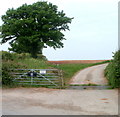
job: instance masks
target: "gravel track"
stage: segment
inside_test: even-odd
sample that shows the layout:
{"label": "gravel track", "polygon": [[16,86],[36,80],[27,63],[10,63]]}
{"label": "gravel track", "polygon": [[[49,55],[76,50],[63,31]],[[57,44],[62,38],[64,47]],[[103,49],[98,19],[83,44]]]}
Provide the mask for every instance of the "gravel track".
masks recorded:
{"label": "gravel track", "polygon": [[86,68],[80,71],[71,79],[70,84],[92,84],[103,85],[107,85],[108,83],[107,79],[104,77],[104,70],[108,64],[100,64],[102,65],[98,65]]}

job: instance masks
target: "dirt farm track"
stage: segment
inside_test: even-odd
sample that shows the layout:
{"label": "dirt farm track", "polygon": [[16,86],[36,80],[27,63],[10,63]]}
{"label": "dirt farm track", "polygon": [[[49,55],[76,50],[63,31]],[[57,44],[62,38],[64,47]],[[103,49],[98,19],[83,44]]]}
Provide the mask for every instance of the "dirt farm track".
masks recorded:
{"label": "dirt farm track", "polygon": [[65,60],[61,61],[48,61],[48,62],[56,64],[66,64],[79,63],[96,63],[105,61],[109,61],[107,60]]}

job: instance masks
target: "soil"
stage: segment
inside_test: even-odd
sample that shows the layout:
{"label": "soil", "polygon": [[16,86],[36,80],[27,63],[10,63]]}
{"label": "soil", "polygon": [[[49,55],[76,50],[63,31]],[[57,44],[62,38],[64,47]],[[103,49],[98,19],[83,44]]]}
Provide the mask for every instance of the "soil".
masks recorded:
{"label": "soil", "polygon": [[106,61],[108,60],[66,60],[62,61],[47,61],[54,64],[72,64],[75,63],[73,64],[82,63],[96,63]]}

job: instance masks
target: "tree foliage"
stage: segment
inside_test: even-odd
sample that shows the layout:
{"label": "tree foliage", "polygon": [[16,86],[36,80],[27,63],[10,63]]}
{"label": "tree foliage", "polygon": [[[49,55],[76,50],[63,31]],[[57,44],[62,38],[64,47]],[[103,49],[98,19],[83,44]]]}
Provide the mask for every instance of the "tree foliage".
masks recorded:
{"label": "tree foliage", "polygon": [[2,26],[0,26],[0,32],[2,32]]}
{"label": "tree foliage", "polygon": [[13,51],[19,53],[31,53],[32,57],[36,57],[37,53],[42,53],[42,49],[45,47],[50,46],[48,47],[53,47],[54,49],[63,47],[62,39],[63,40],[65,39],[63,34],[62,31],[70,30],[69,29],[68,23],[71,23],[73,18],[71,18],[67,17],[65,13],[62,11],[58,11],[58,7],[57,6],[52,4],[53,3],[42,2],[38,2],[31,5],[29,5],[25,4],[20,7],[16,9],[12,8],[13,9],[8,9],[5,15],[2,16],[3,23],[2,28],[2,38],[1,42],[2,44],[8,42],[6,41],[10,41],[11,48],[8,49],[11,51]]}

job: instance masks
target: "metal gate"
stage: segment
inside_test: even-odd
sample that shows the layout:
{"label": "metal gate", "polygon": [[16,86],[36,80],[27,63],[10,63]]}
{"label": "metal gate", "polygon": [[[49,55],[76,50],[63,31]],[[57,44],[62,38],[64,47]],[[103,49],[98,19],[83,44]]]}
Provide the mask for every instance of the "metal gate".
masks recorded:
{"label": "metal gate", "polygon": [[48,86],[46,87],[50,86],[51,87],[62,88],[64,84],[62,75],[62,71],[57,69],[16,69],[12,71],[13,79],[13,81],[19,83],[17,84],[26,85],[33,85]]}

